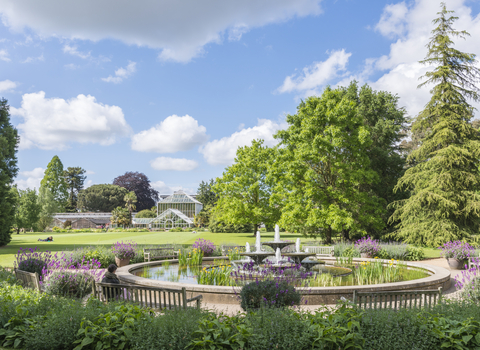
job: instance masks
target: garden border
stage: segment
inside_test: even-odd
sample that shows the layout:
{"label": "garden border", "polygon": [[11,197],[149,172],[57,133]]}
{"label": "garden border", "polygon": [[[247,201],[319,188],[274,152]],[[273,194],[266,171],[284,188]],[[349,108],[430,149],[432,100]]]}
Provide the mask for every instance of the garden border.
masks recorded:
{"label": "garden border", "polygon": [[[354,290],[361,292],[379,292],[413,290],[424,290],[437,289],[441,287],[445,290],[449,289],[451,284],[450,275],[450,271],[441,267],[425,264],[406,262],[407,267],[427,270],[431,275],[427,277],[415,280],[392,283],[386,283],[373,285],[355,286],[329,287],[312,287],[301,291],[308,305],[312,305],[335,304],[341,297],[352,300]],[[164,281],[159,281],[145,278],[133,275],[131,272],[145,266],[152,266],[159,265],[164,261],[168,261],[172,263],[178,262],[178,258],[169,260],[138,263],[119,268],[116,272],[119,279],[123,282],[131,284],[155,287],[178,289],[185,287],[189,298],[199,295],[203,295],[203,302],[209,304],[240,304],[237,296],[240,288],[221,286],[198,285]],[[227,259],[227,257],[210,257],[202,259],[205,261],[212,261],[216,259]],[[353,258],[353,262],[368,261],[373,261],[379,259],[369,259]],[[336,258],[325,257],[321,260],[330,261],[336,261]],[[382,260],[383,262],[387,263],[391,260]]]}

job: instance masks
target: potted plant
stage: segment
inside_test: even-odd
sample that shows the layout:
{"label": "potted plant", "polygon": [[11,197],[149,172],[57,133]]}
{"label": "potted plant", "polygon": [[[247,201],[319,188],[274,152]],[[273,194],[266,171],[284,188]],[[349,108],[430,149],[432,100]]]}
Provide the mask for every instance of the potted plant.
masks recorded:
{"label": "potted plant", "polygon": [[469,257],[474,256],[475,250],[472,246],[465,242],[459,241],[451,241],[444,244],[438,248],[442,250],[441,255],[446,258],[450,268],[455,269],[465,269],[465,266]]}
{"label": "potted plant", "polygon": [[128,265],[130,261],[130,259],[134,258],[136,254],[135,250],[137,245],[135,242],[131,241],[123,242],[116,242],[112,247],[112,251],[115,256],[115,261],[117,266],[120,267]]}
{"label": "potted plant", "polygon": [[365,237],[363,237],[355,243],[355,248],[356,248],[360,251],[362,259],[363,258],[372,258],[376,256],[380,251],[381,249],[380,245],[378,241],[373,239],[369,236]]}

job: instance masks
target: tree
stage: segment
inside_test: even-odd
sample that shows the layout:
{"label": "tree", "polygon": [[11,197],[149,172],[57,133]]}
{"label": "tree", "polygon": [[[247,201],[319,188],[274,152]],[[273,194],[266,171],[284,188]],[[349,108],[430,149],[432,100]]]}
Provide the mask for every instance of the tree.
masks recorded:
{"label": "tree", "polygon": [[28,188],[25,190],[19,190],[14,186],[11,191],[17,191],[18,205],[16,205],[15,217],[15,221],[14,226],[16,227],[17,235],[21,229],[28,229],[37,228],[37,224],[39,220],[41,207],[38,203],[38,197],[35,189],[32,190]]}
{"label": "tree", "polygon": [[218,198],[213,189],[215,185],[215,181],[214,179],[210,179],[207,183],[207,181],[202,181],[199,185],[199,189],[198,187],[196,199],[203,204],[204,208],[205,207],[209,205],[214,207],[216,203]]}
{"label": "tree", "polygon": [[11,229],[14,218],[14,209],[15,199],[12,194],[11,190],[11,186],[18,171],[16,154],[19,141],[19,137],[17,131],[10,122],[9,106],[6,99],[0,99],[0,246],[8,244],[11,240]]}
{"label": "tree", "polygon": [[221,178],[217,178],[217,182],[213,187],[213,192],[217,194],[218,198],[217,205],[214,210],[222,214],[220,219],[230,224],[253,224],[254,235],[261,223],[268,224],[273,224],[278,220],[280,213],[277,207],[270,205],[271,186],[267,183],[266,178],[269,160],[273,158],[274,154],[274,150],[263,145],[263,140],[253,140],[252,145],[238,148],[234,164],[229,167],[227,167]]}
{"label": "tree", "polygon": [[334,234],[346,231],[360,235],[367,233],[367,229],[380,230],[384,224],[381,218],[384,212],[381,201],[370,188],[378,179],[378,174],[370,168],[370,162],[367,151],[372,144],[369,129],[357,111],[357,102],[349,97],[348,91],[344,88],[332,89],[328,87],[320,97],[310,97],[299,105],[296,115],[287,115],[288,129],[280,131],[274,136],[280,140],[277,160],[270,169],[269,176],[276,182],[271,201],[282,208],[282,212],[280,222],[280,226],[314,236],[322,235],[329,244]]}
{"label": "tree", "polygon": [[136,209],[135,203],[137,202],[137,198],[134,192],[133,191],[128,193],[124,196],[125,206],[128,210],[130,214]]}
{"label": "tree", "polygon": [[59,158],[56,154],[52,159],[48,165],[43,178],[41,181],[41,186],[48,188],[51,192],[54,198],[57,203],[58,211],[63,212],[64,211],[67,203],[68,197],[68,193],[67,184],[65,181],[63,164]]}
{"label": "tree", "polygon": [[50,190],[46,187],[41,186],[39,191],[38,198],[38,204],[40,208],[39,218],[37,227],[40,231],[44,231],[53,221],[53,217],[56,212],[58,212],[57,203]]}
{"label": "tree", "polygon": [[469,33],[457,31],[451,26],[458,17],[450,16],[443,2],[438,17],[433,22],[436,26],[427,46],[428,52],[422,63],[435,67],[424,75],[426,79],[419,87],[429,84],[433,84],[431,99],[417,117],[413,125],[412,130],[424,133],[420,146],[409,155],[408,162],[415,164],[408,169],[398,183],[396,189],[405,189],[411,192],[410,198],[392,203],[395,211],[390,220],[398,223],[395,237],[402,239],[406,242],[420,245],[437,246],[447,241],[467,238],[472,234],[477,234],[480,228],[480,196],[477,192],[480,184],[480,137],[478,131],[471,124],[474,108],[467,102],[469,98],[477,102],[480,98],[475,83],[479,81],[480,71],[476,66],[475,55],[461,52],[453,48],[453,37],[465,38]]}
{"label": "tree", "polygon": [[77,207],[78,195],[79,191],[83,189],[84,182],[86,178],[85,174],[85,170],[80,167],[68,167],[64,172],[64,176],[65,180],[69,193],[68,201],[66,207],[66,212],[76,212]]}
{"label": "tree", "polygon": [[143,209],[145,210],[140,211],[136,214],[135,218],[155,218],[157,217],[156,210],[155,211],[147,209]]}
{"label": "tree", "polygon": [[122,187],[126,188],[129,192],[133,191],[137,197],[137,201],[138,201],[136,206],[139,211],[150,208],[155,205],[158,200],[158,192],[150,186],[150,181],[147,176],[142,173],[136,172],[127,172],[123,175],[119,176],[114,179],[113,184]]}
{"label": "tree", "polygon": [[79,210],[83,212],[87,211],[100,212],[110,212],[117,207],[125,205],[124,198],[128,191],[124,188],[119,186],[108,184],[100,184],[91,186],[86,189],[80,191],[78,195],[78,202],[77,206]]}
{"label": "tree", "polygon": [[119,207],[118,207],[112,210],[111,224],[112,223],[113,224],[120,225],[124,227],[130,225],[131,223],[131,216],[127,208]]}

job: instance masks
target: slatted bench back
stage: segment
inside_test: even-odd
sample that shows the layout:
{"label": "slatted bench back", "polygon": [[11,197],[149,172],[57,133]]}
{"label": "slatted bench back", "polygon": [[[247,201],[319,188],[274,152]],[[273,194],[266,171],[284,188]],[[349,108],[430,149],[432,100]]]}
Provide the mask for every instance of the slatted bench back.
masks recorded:
{"label": "slatted bench back", "polygon": [[95,297],[102,301],[107,302],[110,300],[123,300],[136,303],[143,307],[148,307],[156,309],[186,309],[188,302],[197,301],[197,307],[201,306],[199,302],[201,296],[191,299],[187,299],[185,288],[177,289],[158,288],[132,285],[105,283],[97,282],[95,285]]}
{"label": "slatted bench back", "polygon": [[163,247],[159,248],[145,248],[143,249],[144,255],[144,260],[146,261],[150,261],[153,259],[172,258],[176,257],[176,251],[172,248]]}
{"label": "slatted bench back", "polygon": [[442,295],[442,287],[439,287],[438,290],[399,291],[381,292],[360,292],[354,291],[353,296],[353,303],[363,309],[391,309],[395,310],[402,309],[422,308],[420,307],[429,308],[440,302]]}
{"label": "slatted bench back", "polygon": [[334,256],[334,246],[305,246],[302,248],[306,251],[308,248],[308,252],[316,253],[317,255],[321,255]]}
{"label": "slatted bench back", "polygon": [[21,281],[23,287],[33,289],[41,292],[41,288],[38,273],[32,273],[24,271],[18,269],[14,269],[14,273],[17,279]]}

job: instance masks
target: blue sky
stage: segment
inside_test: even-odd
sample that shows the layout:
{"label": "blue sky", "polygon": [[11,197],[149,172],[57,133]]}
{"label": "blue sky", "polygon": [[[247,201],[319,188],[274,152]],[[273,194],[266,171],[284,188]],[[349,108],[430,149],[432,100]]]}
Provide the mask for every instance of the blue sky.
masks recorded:
{"label": "blue sky", "polygon": [[[400,104],[413,117],[429,99],[428,87],[417,91],[418,79],[428,68],[417,63],[427,54],[425,48],[440,1],[424,0],[398,2],[347,0],[248,0],[227,2],[220,0],[140,0],[136,2],[112,0],[86,0],[82,2],[53,0],[0,0],[0,95],[9,100],[13,123],[22,135],[18,155],[20,172],[16,181],[19,187],[38,187],[45,168],[54,155],[58,155],[65,166],[80,166],[87,170],[87,185],[113,182],[114,178],[128,171],[138,171],[146,174],[156,189],[165,194],[181,188],[193,194],[201,181],[220,176],[225,168],[232,163],[237,147],[247,145],[255,138],[263,138],[268,145],[274,145],[273,133],[285,126],[285,115],[296,111],[300,99],[320,93],[326,85],[346,85],[353,79],[370,84],[375,90],[386,90],[400,95]],[[455,23],[458,29],[467,30],[472,36],[456,46],[463,51],[480,54],[479,1],[451,0],[446,3],[461,18]]]}

